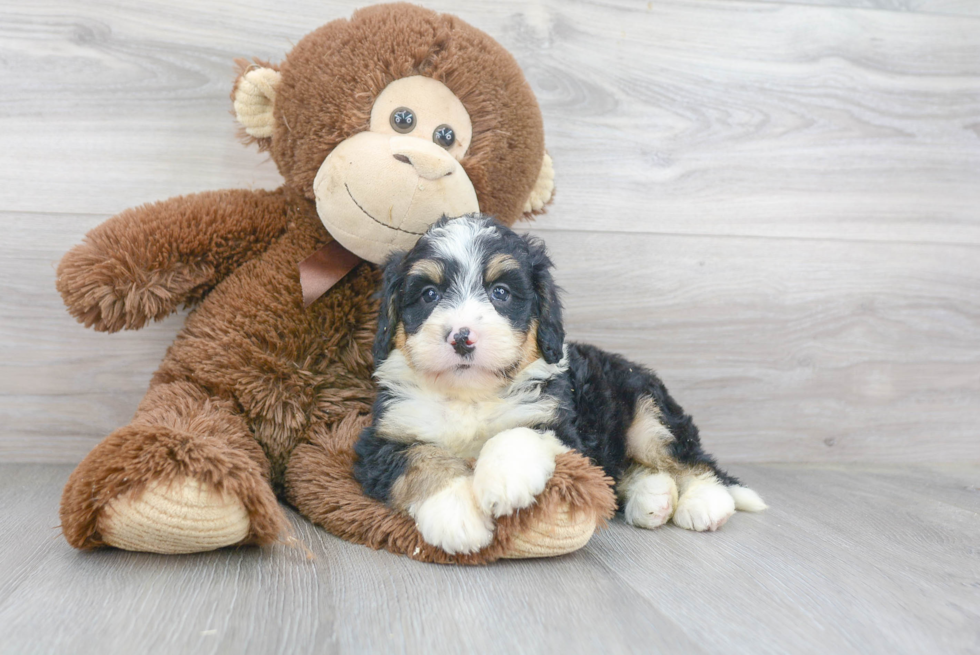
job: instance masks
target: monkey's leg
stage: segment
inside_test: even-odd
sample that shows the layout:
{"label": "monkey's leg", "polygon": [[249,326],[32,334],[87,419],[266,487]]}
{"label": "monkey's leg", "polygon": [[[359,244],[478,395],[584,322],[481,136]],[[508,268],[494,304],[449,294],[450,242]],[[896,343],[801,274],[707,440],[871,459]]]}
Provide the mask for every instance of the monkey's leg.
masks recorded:
{"label": "monkey's leg", "polygon": [[611,517],[615,508],[615,499],[604,472],[575,451],[558,455],[553,476],[531,506],[499,519],[491,544],[477,553],[452,555],[425,542],[411,517],[365,494],[353,474],[356,457],[354,448],[362,429],[370,424],[370,415],[353,413],[329,426],[313,426],[309,431],[310,440],[295,449],[286,469],[286,491],[288,499],[305,516],[337,536],[375,548],[382,548],[423,561],[480,564],[502,558],[530,558],[556,556],[577,550],[587,543],[599,523]]}
{"label": "monkey's leg", "polygon": [[209,396],[205,390],[190,382],[177,382],[153,386],[142,401],[132,422],[109,435],[82,461],[70,477],[62,496],[60,513],[64,535],[73,547],[87,549],[107,545],[129,550],[163,553],[200,552],[237,544],[267,544],[276,539],[286,521],[268,481],[269,462],[231,402]]}

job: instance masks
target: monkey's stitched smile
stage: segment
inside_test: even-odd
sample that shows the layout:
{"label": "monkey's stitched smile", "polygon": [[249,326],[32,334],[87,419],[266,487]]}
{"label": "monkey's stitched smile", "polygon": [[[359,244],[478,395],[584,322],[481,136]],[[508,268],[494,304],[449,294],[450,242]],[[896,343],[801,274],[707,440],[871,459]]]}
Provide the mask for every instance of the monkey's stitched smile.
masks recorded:
{"label": "monkey's stitched smile", "polygon": [[347,185],[346,181],[344,185],[349,196],[356,206],[369,218],[378,224],[389,229],[418,236],[422,236],[423,233],[406,230],[386,224],[374,217],[363,208],[352,195],[348,185]]}

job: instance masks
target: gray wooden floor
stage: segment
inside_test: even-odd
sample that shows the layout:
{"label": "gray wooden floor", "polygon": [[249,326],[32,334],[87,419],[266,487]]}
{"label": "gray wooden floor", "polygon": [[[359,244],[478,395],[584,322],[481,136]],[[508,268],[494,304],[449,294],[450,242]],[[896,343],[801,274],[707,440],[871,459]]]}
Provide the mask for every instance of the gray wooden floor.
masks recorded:
{"label": "gray wooden floor", "polygon": [[980,647],[980,471],[975,467],[748,465],[735,469],[773,505],[764,515],[738,514],[718,533],[697,534],[670,527],[645,532],[617,520],[578,553],[552,560],[504,562],[483,569],[429,565],[343,542],[293,516],[298,536],[314,554],[312,561],[298,548],[247,549],[176,557],[110,551],[82,553],[71,550],[57,534],[57,497],[71,467],[52,465],[1,465],[0,504],[5,530],[0,539],[0,653],[429,653],[719,653],[909,654],[976,653]]}

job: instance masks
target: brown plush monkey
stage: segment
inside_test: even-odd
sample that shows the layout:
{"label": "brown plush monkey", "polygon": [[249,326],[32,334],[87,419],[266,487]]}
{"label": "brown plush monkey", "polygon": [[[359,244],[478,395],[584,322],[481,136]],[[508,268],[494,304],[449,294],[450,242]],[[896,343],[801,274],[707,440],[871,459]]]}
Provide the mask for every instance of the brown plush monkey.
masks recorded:
{"label": "brown plush monkey", "polygon": [[[542,210],[551,197],[553,181],[538,105],[516,62],[496,41],[456,18],[402,3],[361,9],[349,20],[333,21],[303,38],[280,66],[243,63],[233,96],[236,114],[249,141],[270,152],[286,183],[275,191],[224,190],[180,197],[125,211],[96,228],[61,260],[57,285],[72,315],[96,330],[137,329],[184,306],[195,306],[156,374],[131,423],[103,439],[71,475],[61,501],[62,528],[69,543],[81,549],[103,546],[166,553],[196,552],[237,544],[269,544],[286,526],[277,493],[318,524],[345,539],[431,561],[477,563],[499,558],[550,555],[581,548],[615,504],[603,472],[575,454],[562,455],[552,481],[531,509],[499,520],[494,542],[481,552],[453,557],[423,542],[411,520],[364,496],[351,475],[354,441],[368,418],[373,397],[371,350],[376,322],[377,263],[391,250],[408,248],[438,217],[481,210],[509,223]],[[311,274],[301,282],[299,263]]]}

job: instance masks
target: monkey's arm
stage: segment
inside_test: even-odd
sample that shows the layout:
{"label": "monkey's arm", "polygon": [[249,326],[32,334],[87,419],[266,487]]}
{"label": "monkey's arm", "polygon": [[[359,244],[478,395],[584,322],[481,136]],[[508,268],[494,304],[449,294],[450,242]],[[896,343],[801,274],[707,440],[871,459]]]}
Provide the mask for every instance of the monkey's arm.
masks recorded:
{"label": "monkey's arm", "polygon": [[88,327],[107,332],[141,328],[151,320],[161,320],[182,305],[193,305],[228,274],[243,263],[260,254],[284,231],[305,200],[288,197],[284,191],[223,190],[182,196],[129,209],[111,218],[89,232],[82,243],[76,246],[63,257],[57,270],[57,286],[71,314]]}

